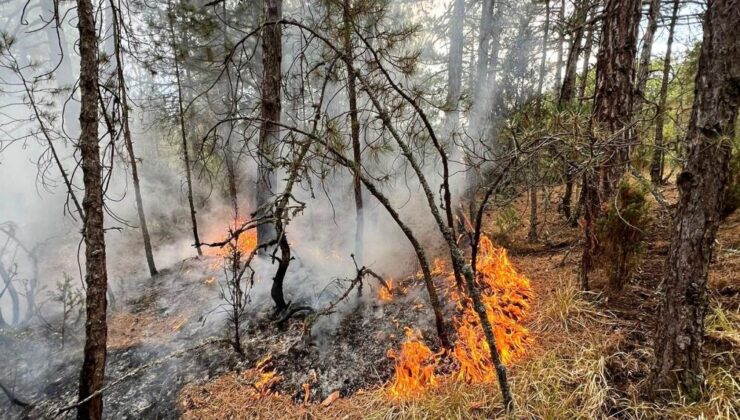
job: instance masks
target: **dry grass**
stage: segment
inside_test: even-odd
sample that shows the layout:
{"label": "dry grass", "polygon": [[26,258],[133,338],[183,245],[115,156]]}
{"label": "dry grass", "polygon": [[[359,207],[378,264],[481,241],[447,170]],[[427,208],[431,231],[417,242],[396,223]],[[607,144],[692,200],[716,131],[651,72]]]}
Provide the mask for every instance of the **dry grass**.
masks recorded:
{"label": "dry grass", "polygon": [[[740,314],[737,294],[715,296],[723,288],[738,288],[737,273],[740,268],[740,215],[736,215],[724,224],[717,238],[720,244],[710,276],[710,289],[714,296],[706,325],[709,342],[705,351],[709,392],[705,400],[698,403],[688,403],[678,396],[673,403],[658,404],[646,402],[641,394],[651,358],[650,327],[642,324],[642,318],[623,318],[623,311],[611,312],[613,303],[598,294],[581,292],[578,288],[576,268],[580,253],[578,248],[548,252],[541,243],[521,248],[512,257],[513,264],[532,281],[536,297],[528,324],[534,344],[526,356],[509,367],[511,385],[516,398],[517,418],[554,419],[595,419],[616,417],[634,419],[674,418],[729,419],[739,418],[740,384],[737,361],[740,354]],[[186,419],[359,419],[468,419],[501,417],[503,413],[498,387],[494,384],[471,385],[443,377],[436,386],[417,398],[404,401],[393,400],[384,388],[362,391],[347,398],[341,398],[330,405],[296,403],[288,396],[279,395],[255,396],[253,387],[237,374],[231,373],[206,384],[189,386],[181,395],[181,405]],[[578,239],[578,229],[571,229],[558,222],[552,202],[543,233],[553,235]],[[513,234],[514,243],[523,244],[528,226],[524,222]],[[666,242],[666,237],[655,237],[653,243]],[[676,199],[670,188],[665,196]],[[516,208],[525,209],[527,204],[516,203]]]}
{"label": "dry grass", "polygon": [[178,331],[187,320],[185,316],[181,315],[177,316],[159,317],[149,313],[141,313],[135,314],[127,312],[120,312],[112,315],[108,321],[108,340],[107,345],[108,349],[114,349],[125,348],[140,344],[155,343],[161,343],[165,341],[173,334]]}

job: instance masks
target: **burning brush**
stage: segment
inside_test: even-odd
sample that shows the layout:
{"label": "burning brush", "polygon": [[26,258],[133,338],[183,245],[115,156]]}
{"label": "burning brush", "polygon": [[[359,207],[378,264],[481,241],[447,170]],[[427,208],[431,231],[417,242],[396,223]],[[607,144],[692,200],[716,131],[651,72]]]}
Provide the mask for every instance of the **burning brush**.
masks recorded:
{"label": "burning brush", "polygon": [[400,351],[396,352],[392,349],[387,352],[388,357],[395,360],[395,378],[388,390],[391,396],[398,398],[418,395],[426,389],[436,384],[435,371],[439,364],[442,353],[434,353],[424,344],[422,334],[417,330],[406,328],[406,339],[401,345]]}
{"label": "burning brush", "polygon": [[[509,259],[505,249],[495,247],[487,237],[482,236],[478,260],[476,265],[477,281],[488,319],[492,325],[497,347],[503,363],[507,363],[525,354],[530,340],[529,332],[522,323],[530,307],[533,293],[528,279],[516,272]],[[454,281],[454,277],[444,266],[442,260],[434,260],[434,274],[445,276],[448,282],[448,294],[456,304],[459,314],[455,319],[457,339],[449,356],[457,362],[458,368],[455,379],[473,383],[489,383],[496,379],[495,368],[490,357],[490,351],[478,316],[466,296],[462,295]],[[423,342],[420,334],[407,328],[406,333],[407,337],[399,352],[389,351],[388,356],[395,360],[395,378],[388,391],[397,398],[416,395],[435,383],[435,370],[439,364],[441,354],[434,354]]]}

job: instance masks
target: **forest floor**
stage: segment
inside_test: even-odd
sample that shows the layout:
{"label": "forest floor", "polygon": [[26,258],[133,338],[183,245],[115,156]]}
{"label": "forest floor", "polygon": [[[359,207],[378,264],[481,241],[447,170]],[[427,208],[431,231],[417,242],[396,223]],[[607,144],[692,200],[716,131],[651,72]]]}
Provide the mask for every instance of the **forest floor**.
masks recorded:
{"label": "forest floor", "polygon": [[[599,292],[605,288],[606,274],[598,269],[591,277],[593,293],[579,291],[578,268],[581,253],[580,228],[569,226],[557,212],[557,190],[540,218],[540,240],[533,244],[527,243],[527,199],[519,199],[513,206],[520,218],[488,214],[487,232],[506,239],[514,266],[530,279],[536,295],[527,324],[534,342],[527,355],[508,366],[518,414],[522,418],[738,418],[740,395],[740,279],[740,214],[736,213],[725,220],[719,232],[709,278],[710,306],[706,331],[705,361],[710,392],[704,402],[688,404],[679,397],[673,403],[649,403],[643,397],[643,386],[649,373],[659,285],[668,248],[669,211],[652,202],[654,225],[642,260],[632,279],[621,294],[614,296]],[[332,418],[343,419],[366,418],[489,418],[503,415],[498,388],[495,384],[465,384],[444,376],[423,395],[404,400],[393,398],[383,384],[356,392],[350,396],[316,402],[296,402],[295,396],[263,391],[254,385],[259,379],[253,371],[230,373],[212,380],[188,385],[180,394],[180,408],[185,419],[256,418]],[[670,204],[678,198],[675,187],[667,186],[661,191]]]}
{"label": "forest floor", "polygon": [[[270,319],[269,299],[254,299],[244,331],[244,357],[239,357],[227,342],[229,327],[216,310],[221,301],[217,276],[223,272],[214,259],[184,261],[153,279],[143,278],[126,293],[120,290],[109,320],[109,348],[105,410],[107,418],[264,419],[446,418],[491,418],[503,415],[497,384],[467,384],[439,371],[436,384],[413,398],[398,399],[390,394],[387,386],[393,378],[393,362],[385,353],[400,346],[406,325],[420,328],[426,338],[435,334],[421,283],[410,276],[404,291],[388,302],[378,302],[379,286],[369,283],[363,294],[322,324],[315,324],[313,340],[305,340],[301,318],[279,327]],[[597,269],[591,277],[592,292],[580,292],[578,280],[581,228],[570,226],[557,211],[558,190],[540,197],[539,242],[527,242],[529,204],[524,196],[509,208],[487,215],[485,232],[508,249],[514,267],[529,279],[535,295],[526,324],[531,336],[526,354],[508,365],[518,416],[525,418],[738,418],[740,395],[740,246],[740,211],[730,216],[720,228],[709,278],[710,309],[707,321],[705,356],[710,395],[701,403],[648,403],[641,392],[649,372],[659,284],[668,247],[669,211],[652,202],[653,227],[642,260],[624,291],[616,296],[605,294],[606,272]],[[72,338],[62,352],[59,335],[38,328],[6,336],[0,343],[0,351],[12,368],[0,374],[5,383],[17,383],[16,392],[34,405],[27,410],[0,405],[0,416],[35,418],[57,417],[58,410],[75,399],[81,340]],[[670,204],[678,196],[673,185],[661,190]],[[29,355],[21,350],[40,341],[47,347]],[[409,274],[418,269],[410,262]],[[437,256],[445,255],[440,244]]]}

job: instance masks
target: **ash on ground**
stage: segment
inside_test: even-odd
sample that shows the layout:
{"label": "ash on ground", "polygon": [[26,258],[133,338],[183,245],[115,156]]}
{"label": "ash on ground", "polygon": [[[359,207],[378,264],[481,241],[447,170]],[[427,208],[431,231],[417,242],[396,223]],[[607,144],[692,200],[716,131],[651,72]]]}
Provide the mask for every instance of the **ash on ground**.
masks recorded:
{"label": "ash on ground", "polygon": [[[344,397],[364,388],[380,386],[392,377],[394,362],[387,357],[387,350],[399,346],[404,337],[404,328],[411,325],[420,328],[425,337],[434,337],[433,318],[421,282],[408,278],[403,294],[397,292],[393,300],[380,302],[377,297],[379,284],[367,278],[361,296],[356,289],[335,307],[333,313],[318,318],[307,333],[302,318],[294,317],[281,324],[276,323],[269,295],[255,293],[247,310],[242,333],[244,356],[237,355],[230,343],[231,331],[225,315],[219,284],[223,279],[223,271],[207,259],[186,261],[154,278],[142,278],[126,289],[121,288],[112,296],[109,317],[109,340],[104,399],[104,417],[119,419],[179,418],[178,396],[183,386],[204,384],[225,373],[250,369],[266,357],[270,357],[275,373],[281,377],[274,390],[302,402],[305,397],[305,383],[310,385],[310,401],[321,401],[337,390]],[[0,380],[17,398],[31,404],[24,408],[12,403],[0,393],[0,418],[73,418],[75,409],[59,414],[59,410],[76,402],[79,371],[82,362],[83,322],[66,334],[63,347],[57,318],[38,319],[21,330],[0,332]],[[317,299],[286,283],[286,296],[319,309],[336,298],[330,294]]]}

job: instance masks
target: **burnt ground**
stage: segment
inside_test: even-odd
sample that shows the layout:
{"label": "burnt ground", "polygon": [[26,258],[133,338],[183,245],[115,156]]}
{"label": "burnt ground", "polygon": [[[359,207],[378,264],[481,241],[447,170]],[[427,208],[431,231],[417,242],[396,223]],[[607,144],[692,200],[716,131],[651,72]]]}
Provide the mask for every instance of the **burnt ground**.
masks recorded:
{"label": "burnt ground", "polygon": [[[364,388],[379,386],[391,377],[394,365],[386,355],[387,350],[398,346],[404,337],[403,326],[416,324],[427,338],[434,336],[432,318],[423,304],[424,291],[416,280],[410,277],[392,302],[379,303],[377,282],[366,281],[362,296],[355,291],[337,306],[334,313],[317,319],[309,336],[304,335],[301,314],[282,324],[276,324],[269,299],[259,299],[265,304],[249,306],[242,331],[244,356],[237,355],[229,341],[229,328],[220,309],[218,281],[210,281],[221,271],[212,260],[187,260],[153,279],[142,279],[118,298],[109,315],[109,345],[105,383],[112,386],[105,393],[104,417],[119,419],[160,419],[181,417],[178,396],[186,384],[206,383],[224,373],[249,369],[266,356],[272,356],[271,367],[281,376],[274,389],[284,395],[293,395],[296,401],[305,399],[304,383],[310,384],[310,401],[321,401],[337,390],[343,397]],[[0,394],[0,418],[53,418],[58,410],[76,400],[78,377],[81,364],[82,325],[78,325],[62,350],[60,335],[36,324],[21,330],[0,334],[1,382],[9,385],[17,396],[33,405],[24,409],[11,404]],[[72,418],[76,412],[72,409],[60,418]],[[328,294],[325,299],[334,300],[336,295]],[[313,303],[318,309],[326,302]]]}

